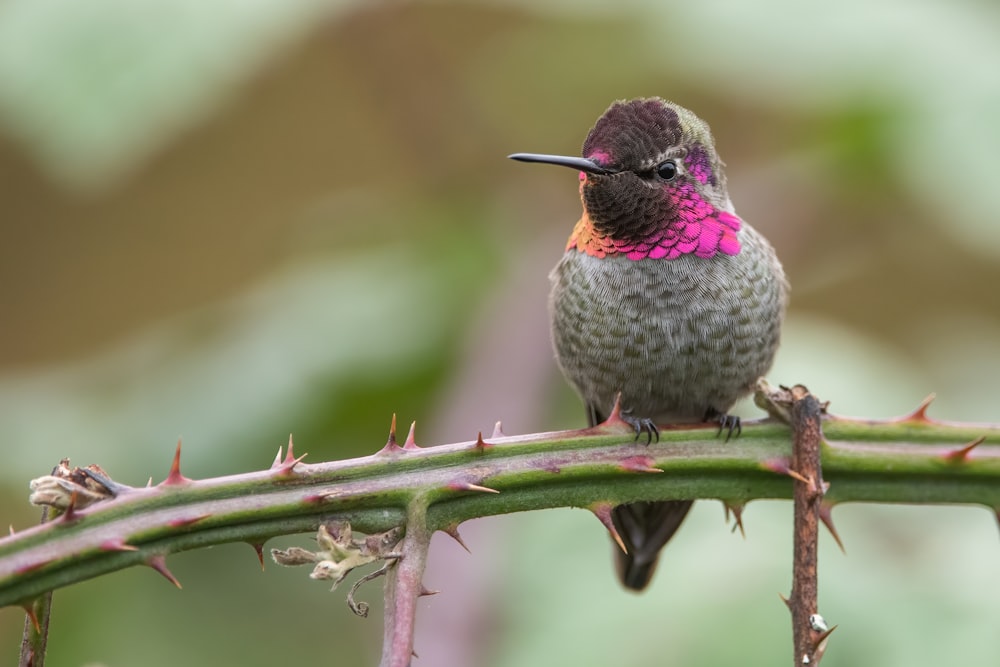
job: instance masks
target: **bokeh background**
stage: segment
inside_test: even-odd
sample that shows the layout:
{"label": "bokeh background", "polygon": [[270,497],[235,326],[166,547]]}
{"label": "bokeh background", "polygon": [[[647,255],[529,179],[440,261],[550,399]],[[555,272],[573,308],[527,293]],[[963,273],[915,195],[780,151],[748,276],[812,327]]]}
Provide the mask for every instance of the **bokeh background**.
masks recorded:
{"label": "bokeh background", "polygon": [[[416,422],[422,445],[469,439],[501,418],[508,434],[580,426],[584,413],[551,361],[545,310],[548,275],[579,212],[574,172],[506,161],[511,151],[577,153],[588,128],[613,99],[660,94],[693,109],[714,128],[738,212],[774,241],[793,284],[793,301],[772,381],[806,383],[838,412],[882,418],[903,413],[935,390],[934,417],[1000,422],[1000,187],[1000,7],[980,1],[794,2],[381,2],[302,0],[91,0],[80,2],[1,1],[0,6],[0,444],[0,523],[22,528],[38,519],[26,502],[27,482],[67,455],[78,465],[97,461],[121,481],[137,484],[165,475],[176,439],[184,438],[186,475],[202,477],[265,467],[290,433],[312,461],[369,454],[383,444],[391,413]],[[472,556],[447,539],[435,540],[426,585],[443,593],[421,601],[415,665],[500,667],[557,664],[781,665],[791,657],[789,619],[777,595],[790,587],[790,504],[755,502],[746,512],[747,539],[731,534],[718,503],[702,502],[669,548],[651,591],[637,598],[616,586],[606,535],[589,513],[570,509],[488,519],[462,526]],[[171,557],[185,590],[178,592],[148,570],[127,571],[57,592],[48,665],[376,664],[381,636],[378,583],[362,590],[376,608],[366,621],[298,570],[260,569],[245,544]],[[837,629],[826,665],[993,664],[1000,649],[1000,570],[995,519],[985,509],[863,506],[836,510],[847,555],[822,538],[820,610]],[[0,609],[0,663],[14,662],[22,615]]]}

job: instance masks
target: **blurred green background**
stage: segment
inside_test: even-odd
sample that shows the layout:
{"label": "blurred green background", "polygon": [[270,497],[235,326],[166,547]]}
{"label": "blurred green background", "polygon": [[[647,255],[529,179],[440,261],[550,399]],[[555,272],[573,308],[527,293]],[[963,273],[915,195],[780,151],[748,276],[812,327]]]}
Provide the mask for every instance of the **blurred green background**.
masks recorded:
{"label": "blurred green background", "polygon": [[[416,421],[422,445],[469,439],[501,418],[508,434],[581,426],[584,413],[551,361],[546,314],[547,277],[579,212],[575,173],[506,161],[512,151],[576,153],[589,127],[613,99],[660,94],[693,109],[714,128],[738,212],[774,242],[793,284],[793,301],[772,381],[806,383],[838,412],[878,417],[902,414],[935,390],[934,417],[1000,422],[1000,224],[1000,187],[1000,9],[995,2],[622,2],[366,2],[306,0],[89,0],[83,3],[0,0],[0,442],[7,453],[0,475],[0,522],[21,529],[38,519],[26,502],[27,482],[67,455],[80,465],[97,461],[119,480],[139,484],[165,476],[177,437],[184,437],[184,473],[203,477],[264,467],[290,433],[312,462],[368,454],[383,444],[391,413]],[[700,503],[666,553],[652,589],[640,598],[621,591],[613,578],[607,536],[588,513],[568,509],[489,519],[462,526],[471,557],[446,538],[435,541],[425,585],[443,593],[420,601],[415,665],[503,667],[556,664],[783,665],[791,653],[788,614],[776,595],[790,587],[791,509],[789,503],[753,503],[746,512],[747,540],[729,532],[718,503]],[[249,548],[235,545],[172,557],[181,592],[147,570],[131,570],[62,590],[56,596],[49,665],[376,664],[381,613],[364,620],[298,570],[259,569]],[[823,536],[820,609],[838,628],[823,665],[993,664],[1000,649],[1000,560],[994,517],[984,509],[848,506],[836,510],[847,557]],[[0,609],[0,663],[13,663],[23,615]],[[360,597],[381,600],[377,583]]]}

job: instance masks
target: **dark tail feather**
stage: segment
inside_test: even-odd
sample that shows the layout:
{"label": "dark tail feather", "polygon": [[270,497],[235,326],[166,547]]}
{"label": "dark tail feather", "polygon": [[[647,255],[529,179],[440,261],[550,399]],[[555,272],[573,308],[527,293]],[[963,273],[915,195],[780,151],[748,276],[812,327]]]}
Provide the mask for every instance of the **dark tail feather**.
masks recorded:
{"label": "dark tail feather", "polygon": [[612,519],[623,540],[628,552],[624,554],[619,547],[615,546],[616,569],[620,579],[625,587],[639,592],[647,586],[654,573],[660,551],[677,530],[693,504],[691,500],[676,501],[638,502],[617,506],[612,509]]}
{"label": "dark tail feather", "polygon": [[[651,580],[657,563],[659,552],[676,531],[692,506],[692,500],[677,500],[679,501],[638,502],[617,506],[612,509],[612,519],[629,553],[623,553],[618,546],[614,545],[617,573],[625,588],[637,591],[643,590]],[[587,407],[588,424],[592,427],[607,419],[595,405],[588,402]]]}

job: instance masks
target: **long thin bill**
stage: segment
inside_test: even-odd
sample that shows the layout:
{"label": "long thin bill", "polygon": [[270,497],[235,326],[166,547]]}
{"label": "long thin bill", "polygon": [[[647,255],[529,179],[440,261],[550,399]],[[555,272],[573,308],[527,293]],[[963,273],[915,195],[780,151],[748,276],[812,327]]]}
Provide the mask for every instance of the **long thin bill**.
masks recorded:
{"label": "long thin bill", "polygon": [[589,159],[577,157],[528,153],[516,153],[508,156],[510,159],[525,162],[543,163],[569,167],[592,174],[603,175],[615,173],[614,171],[601,166]]}

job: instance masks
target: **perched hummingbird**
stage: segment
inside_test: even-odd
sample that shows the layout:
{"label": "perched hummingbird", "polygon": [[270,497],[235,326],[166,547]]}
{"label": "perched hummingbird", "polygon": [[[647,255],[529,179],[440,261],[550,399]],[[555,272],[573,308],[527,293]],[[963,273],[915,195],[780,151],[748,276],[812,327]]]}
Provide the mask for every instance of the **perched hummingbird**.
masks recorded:
{"label": "perched hummingbird", "polygon": [[[655,423],[717,422],[731,434],[740,421],[726,413],[739,398],[751,392],[757,379],[768,371],[777,348],[789,289],[780,264],[767,240],[737,216],[727,193],[725,176],[708,125],[687,109],[659,98],[615,102],[598,120],[583,143],[582,158],[520,153],[509,156],[515,160],[555,164],[578,169],[583,213],[572,232],[562,258],[551,273],[550,318],[557,364],[584,401],[591,426],[606,420],[619,393],[624,418],[650,441],[659,435]],[[650,582],[659,552],[680,525],[692,505],[692,500],[629,503],[613,508],[612,519],[628,551],[616,550],[618,575],[625,587],[639,591]]]}

